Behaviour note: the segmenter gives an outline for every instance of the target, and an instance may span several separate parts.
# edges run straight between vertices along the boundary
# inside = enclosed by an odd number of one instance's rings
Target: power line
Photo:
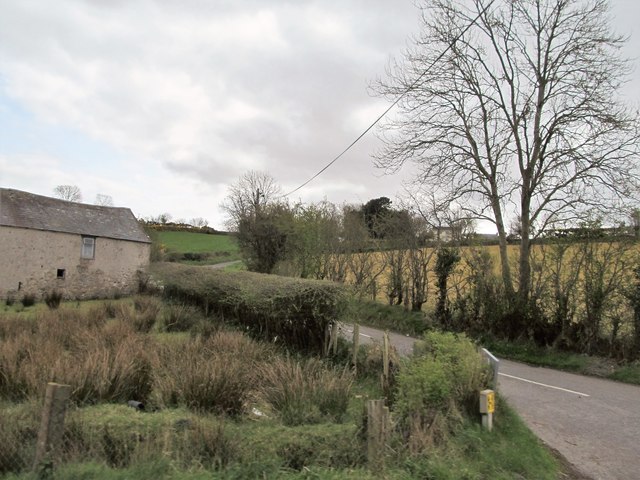
[[[425,75],[430,71],[432,67],[444,57],[453,46],[485,13],[496,0],[492,0],[448,45],[446,49],[426,68],[423,73],[418,76],[416,80],[404,90],[392,104],[380,115],[350,144],[338,155],[314,175],[306,181],[293,190],[283,195],[284,198],[296,192],[304,187],[320,175],[330,167],[346,153],[362,138],[383,118],[387,115],[387,114],[408,92],[412,90]]]

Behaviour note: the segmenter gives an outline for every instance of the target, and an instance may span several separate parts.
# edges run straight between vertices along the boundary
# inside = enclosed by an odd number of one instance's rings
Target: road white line
[[[550,385],[538,382],[507,374],[500,372],[499,375],[514,379],[528,383],[537,385],[566,392],[586,397],[590,397],[590,395],[584,393],[571,390],[560,387]]]
[[[360,336],[368,338],[374,338],[374,337],[367,335],[363,333],[359,333]],[[346,330],[345,329],[346,333],[351,333],[352,335],[353,331],[353,330]]]

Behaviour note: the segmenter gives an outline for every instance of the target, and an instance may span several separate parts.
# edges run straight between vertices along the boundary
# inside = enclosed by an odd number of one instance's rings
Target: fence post
[[[389,335],[388,331],[385,331],[383,337],[383,371],[381,379],[381,385],[383,392],[387,395],[389,394],[389,390],[390,384],[389,380],[390,360],[390,346]]]
[[[384,466],[384,459],[385,447],[388,438],[390,421],[389,408],[385,406],[385,399],[369,400],[367,403],[367,456],[370,469],[378,469]]]
[[[338,344],[339,329],[337,320],[333,322],[331,333],[331,346],[332,354],[336,356]]]
[[[353,367],[357,369],[357,361],[359,346],[359,324],[355,323],[353,329],[353,350],[352,363]]]
[[[49,460],[53,461],[60,445],[62,441],[67,402],[70,396],[71,388],[69,385],[63,385],[55,383],[48,383],[46,393],[42,419],[37,441],[34,463],[34,469],[38,468],[42,463]]]

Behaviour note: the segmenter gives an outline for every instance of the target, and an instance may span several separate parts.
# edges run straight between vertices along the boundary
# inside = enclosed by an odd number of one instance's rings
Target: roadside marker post
[[[495,409],[495,391],[487,389],[480,392],[480,412],[482,416],[482,426],[490,431],[492,430],[493,416]]]

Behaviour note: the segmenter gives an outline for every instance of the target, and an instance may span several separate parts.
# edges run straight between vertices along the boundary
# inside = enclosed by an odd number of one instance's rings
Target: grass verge
[[[402,305],[388,305],[378,302],[370,300],[360,300],[351,298],[344,319],[345,322],[353,324],[355,323],[385,330],[388,330],[416,337],[420,336],[432,327],[428,318],[424,312],[406,311]]]
[[[627,383],[640,385],[640,362],[620,364],[611,359],[560,351],[550,348],[539,347],[529,342],[511,342],[495,340],[484,342],[486,347],[494,354],[506,359],[518,361],[532,365],[547,367],[579,374],[600,377]]]

